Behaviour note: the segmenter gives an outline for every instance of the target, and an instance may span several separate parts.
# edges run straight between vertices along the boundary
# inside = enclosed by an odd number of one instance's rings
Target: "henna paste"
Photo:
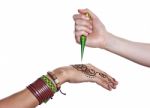
[[[83,73],[88,77],[90,78],[94,78],[96,76],[97,72],[94,70],[89,68],[85,65],[83,64],[78,64],[76,65],[70,65],[73,67],[77,70],[82,72]]]
[[[111,81],[111,79],[106,75],[108,74],[104,73],[98,72],[93,69],[92,69],[89,67],[83,64],[78,64],[74,65],[71,65],[72,67],[79,71],[80,71],[86,75],[87,77],[92,78],[96,77],[96,73],[97,74],[103,78],[106,78],[110,83]]]

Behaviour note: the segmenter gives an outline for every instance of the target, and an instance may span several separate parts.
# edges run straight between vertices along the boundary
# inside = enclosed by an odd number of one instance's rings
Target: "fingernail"
[[[113,87],[112,85],[113,89],[116,89],[116,86],[113,82]]]
[[[109,84],[108,85],[108,90],[111,91],[111,88]]]
[[[115,81],[116,81],[113,77],[112,79]]]

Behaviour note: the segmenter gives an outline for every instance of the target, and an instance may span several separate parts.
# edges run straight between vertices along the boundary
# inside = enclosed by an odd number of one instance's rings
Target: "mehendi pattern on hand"
[[[106,79],[110,80],[107,75],[106,75],[103,73],[98,72],[95,70],[91,68],[84,64],[78,64],[74,65],[71,65],[72,67],[79,71],[80,71],[86,75],[87,77],[92,78],[96,77],[96,74],[100,75],[102,78],[108,78]]]

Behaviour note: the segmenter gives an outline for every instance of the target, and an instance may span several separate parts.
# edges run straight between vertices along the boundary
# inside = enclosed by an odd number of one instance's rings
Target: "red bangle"
[[[53,97],[54,94],[51,90],[40,77],[39,79],[38,79],[27,87],[30,91],[37,99],[39,102],[40,105],[41,103],[46,101]]]

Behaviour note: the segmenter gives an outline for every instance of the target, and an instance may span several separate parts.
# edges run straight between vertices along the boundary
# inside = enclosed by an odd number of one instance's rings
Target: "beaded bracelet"
[[[61,88],[60,82],[59,81],[55,74],[54,74],[51,72],[47,72],[48,76],[53,80],[57,88],[57,91],[59,91],[64,95],[66,95],[66,93],[63,93],[60,88]]]
[[[55,86],[56,90],[57,88],[57,86],[54,81],[51,77],[48,76],[50,75],[46,75],[48,79],[50,79]]]
[[[61,90],[60,89],[60,83],[55,74],[50,73],[52,72],[47,72],[48,76],[53,80],[57,88],[57,91]]]
[[[53,92],[54,94],[57,90],[57,89],[54,84],[47,76],[43,75],[41,78],[45,83]]]

